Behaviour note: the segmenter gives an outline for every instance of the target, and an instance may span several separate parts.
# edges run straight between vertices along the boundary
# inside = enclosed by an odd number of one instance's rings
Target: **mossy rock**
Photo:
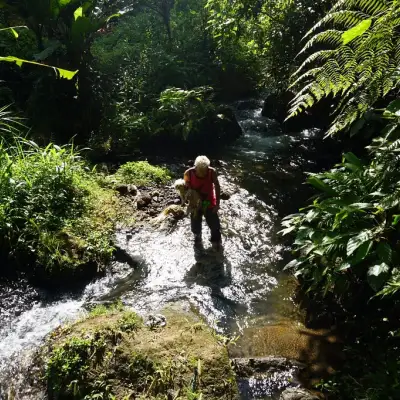
[[[171,308],[164,310],[163,314],[168,321],[165,327],[148,328],[136,314],[122,307],[115,307],[108,309],[101,307],[94,310],[90,316],[68,327],[59,329],[53,332],[42,352],[41,361],[45,387],[49,399],[170,399],[238,399],[237,386],[226,348],[217,335],[193,314]]]

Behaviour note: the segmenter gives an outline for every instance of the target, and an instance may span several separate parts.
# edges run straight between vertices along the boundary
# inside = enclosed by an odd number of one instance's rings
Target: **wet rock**
[[[262,112],[262,116],[274,119],[280,123],[283,123],[287,115],[288,106],[291,100],[293,99],[294,95],[292,92],[287,91],[282,93],[272,93],[268,95],[264,102]]]
[[[157,327],[165,327],[167,323],[167,320],[165,316],[160,314],[152,315],[153,314],[149,315],[145,324],[147,326],[152,329],[156,328]]]
[[[324,128],[328,126],[331,119],[329,116],[331,112],[331,102],[329,99],[325,99],[319,102],[311,108],[292,118],[286,121],[290,107],[290,103],[294,97],[294,93],[288,91],[279,93],[279,92],[269,94],[264,103],[262,111],[262,116],[274,119],[280,123],[286,131],[293,132],[298,132],[305,129],[315,127]]]
[[[295,360],[305,365],[307,367],[300,372],[304,380],[315,382],[322,379],[326,379],[330,377],[332,373],[340,367],[344,359],[342,349],[343,346],[339,337],[334,329],[326,329],[312,330],[286,319],[282,319],[281,321],[264,326],[258,327],[245,328],[240,339],[236,343],[234,347],[230,348],[230,353],[233,358],[260,357],[270,356],[281,357],[291,360]]]
[[[124,263],[128,264],[130,267],[134,268],[136,267],[138,263],[137,259],[136,259],[132,256],[124,249],[118,246],[117,245],[115,249],[114,256],[115,260]]]
[[[181,200],[179,199],[173,199],[169,200],[166,204],[168,206],[175,205],[179,205],[181,204]]]
[[[299,362],[286,359],[287,358],[270,356],[271,357],[243,358],[238,358],[232,359],[232,364],[235,371],[238,376],[242,378],[249,378],[259,374],[265,374],[277,371],[287,370],[294,367],[298,369],[306,368],[305,366]]]
[[[142,209],[147,207],[152,201],[152,197],[150,195],[146,194],[142,194],[137,200],[137,205],[138,209]]]
[[[279,398],[279,400],[320,400],[324,398],[319,395],[317,395],[305,389],[301,388],[289,388],[285,390],[284,391]]]
[[[221,160],[212,160],[212,163],[211,161],[212,166],[219,167],[217,168],[222,168],[227,166],[227,163]]]
[[[136,196],[138,192],[138,191],[137,187],[133,185],[123,184],[119,184],[115,186],[115,190],[121,194],[122,195],[129,195]]]
[[[220,198],[221,196],[221,200],[225,200],[225,201],[230,199],[231,198],[231,194],[223,189],[221,191]]]

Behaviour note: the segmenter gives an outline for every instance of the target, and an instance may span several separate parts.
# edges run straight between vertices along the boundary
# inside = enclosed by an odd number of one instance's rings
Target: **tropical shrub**
[[[208,114],[215,112],[215,106],[211,101],[211,97],[214,90],[210,87],[201,87],[190,90],[185,90],[177,88],[171,88],[167,89],[160,94],[159,103],[160,105],[156,114],[162,129],[175,136],[185,139],[192,133],[198,131],[198,126],[203,119],[207,118]]]
[[[140,111],[140,105],[133,103],[125,94],[115,105],[114,111],[105,118],[100,134],[94,135],[90,143],[97,152],[120,154],[134,154],[144,150],[153,154],[161,151],[162,155],[168,152],[174,154],[180,154],[185,151],[205,149],[216,146],[223,146],[240,135],[241,131],[232,112],[223,107],[218,107],[213,101],[213,91],[211,87],[198,87],[188,90],[173,87],[162,91],[158,99],[149,101],[150,105],[146,111]],[[121,92],[126,93],[122,88]]]
[[[359,131],[365,123],[365,113],[371,109],[372,105],[386,96],[398,85],[399,80],[398,67],[400,60],[398,29],[400,23],[399,14],[400,9],[397,1],[351,0],[342,0],[337,2],[327,14],[305,36],[308,40],[300,54],[312,52],[294,74],[295,80],[292,85],[298,91],[291,105],[290,116],[294,116],[308,108],[325,97],[338,98],[338,103],[335,113],[335,118],[327,134],[333,134],[346,128],[352,127],[352,133]]]
[[[385,135],[374,140],[369,149],[371,153],[371,160],[367,162],[361,160],[351,153],[344,154],[342,162],[329,171],[318,174],[310,174],[308,182],[321,192],[310,205],[297,214],[286,217],[283,221],[283,234],[295,233],[296,238],[294,244],[297,258],[287,265],[296,269],[296,275],[301,275],[311,289],[317,291],[332,292],[340,296],[355,285],[369,285],[375,293],[386,295],[392,294],[400,289],[400,271],[398,267],[400,256],[398,245],[400,238],[400,219],[399,170],[400,164],[398,153],[400,145],[399,132],[399,116],[400,102],[396,99],[386,110],[384,115],[392,120],[385,130]]]
[[[170,172],[165,168],[154,166],[150,164],[146,161],[139,161],[135,162],[129,162],[124,164],[120,167],[114,177],[121,182],[128,184],[133,184],[139,186],[144,186],[152,184],[164,184],[168,182],[171,178]]]

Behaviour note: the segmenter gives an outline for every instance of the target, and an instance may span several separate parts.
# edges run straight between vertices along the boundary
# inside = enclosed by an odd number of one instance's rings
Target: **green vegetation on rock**
[[[114,176],[116,179],[122,183],[129,184],[133,184],[139,186],[147,186],[153,184],[165,184],[171,180],[171,175],[169,171],[165,168],[154,166],[150,164],[146,161],[139,161],[135,162],[129,162],[121,166],[118,170]]]
[[[175,399],[237,399],[236,381],[231,369],[226,347],[218,341],[218,336],[191,314],[171,309],[165,310],[167,325],[163,327],[148,328],[135,313],[118,305],[107,310],[103,307],[93,310],[88,317],[68,327],[62,328],[52,333],[43,351],[44,382],[49,399],[127,399],[131,398],[144,399],[165,399],[168,395]]]

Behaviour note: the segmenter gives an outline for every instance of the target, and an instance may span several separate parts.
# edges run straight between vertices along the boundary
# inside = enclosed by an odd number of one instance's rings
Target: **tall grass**
[[[1,126],[7,130],[7,140],[0,141],[0,259],[7,260],[14,268],[52,275],[90,263],[98,266],[106,264],[112,253],[112,237],[114,229],[115,198],[113,190],[101,188],[94,173],[89,170],[79,153],[72,145],[58,146],[52,143],[43,148],[32,142],[16,135],[15,125],[7,129],[7,119],[0,114]]]

